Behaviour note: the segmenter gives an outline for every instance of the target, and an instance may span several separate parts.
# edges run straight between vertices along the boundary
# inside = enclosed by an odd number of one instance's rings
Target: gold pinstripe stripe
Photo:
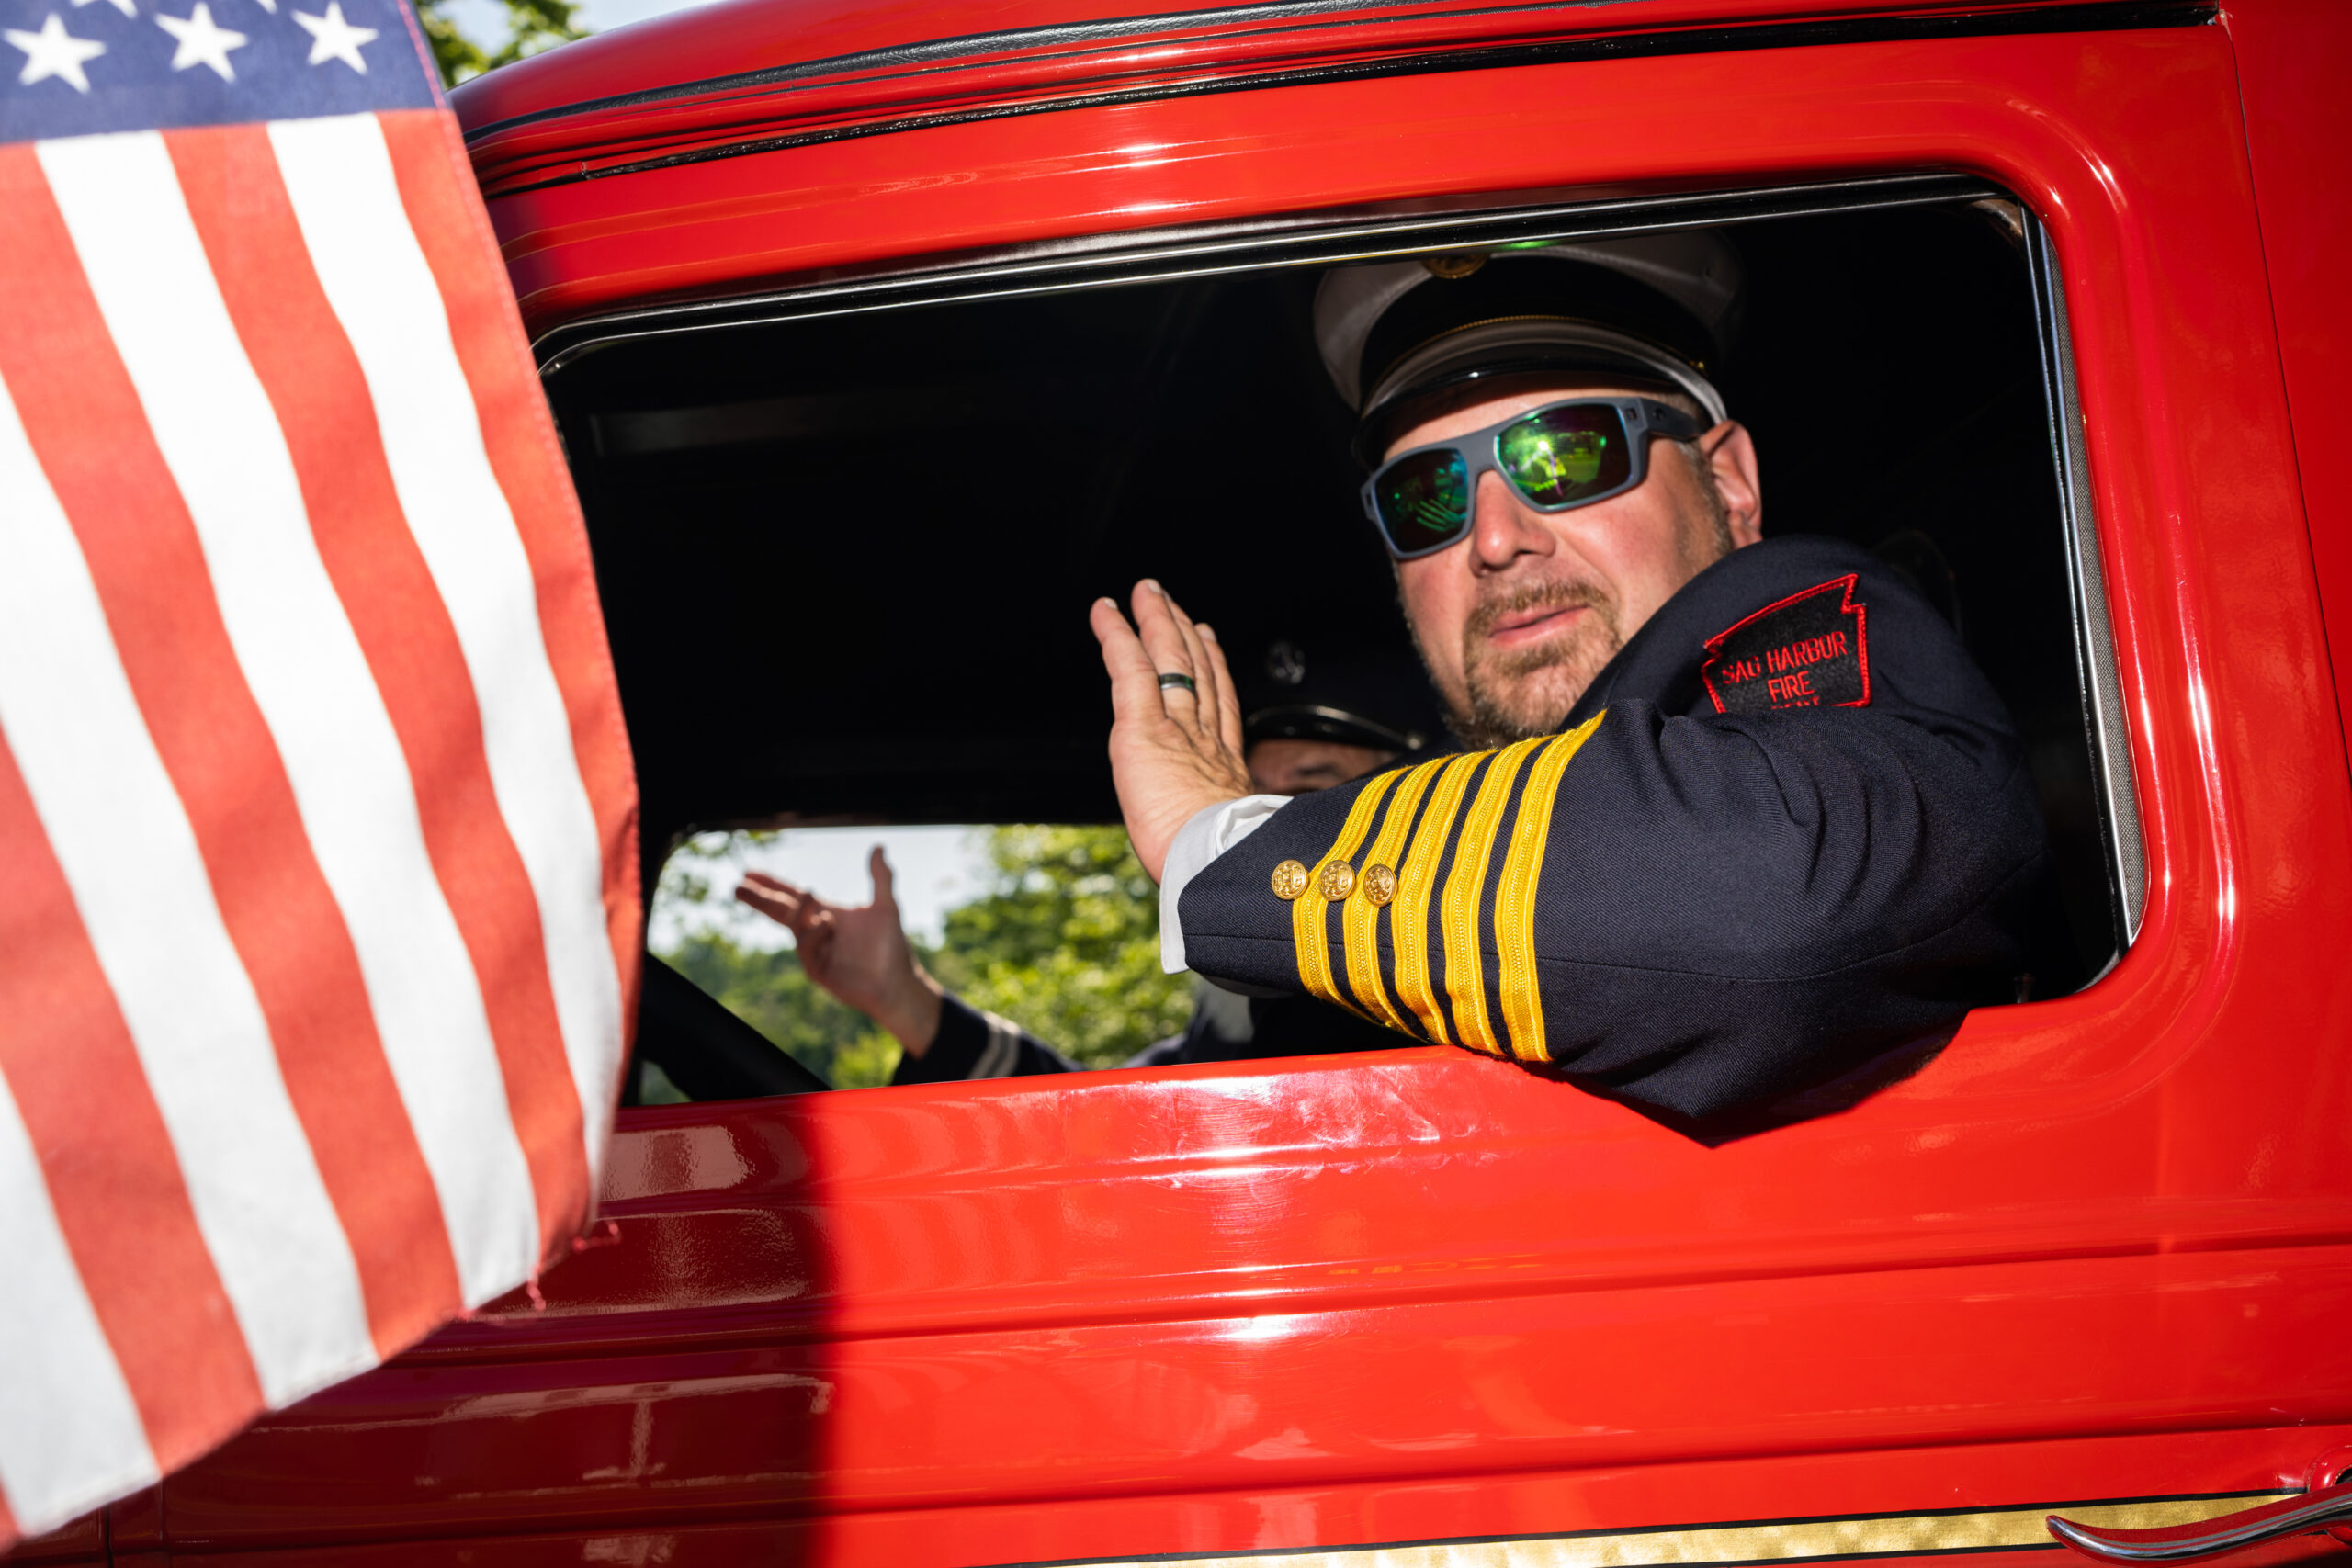
[[[1605,709],[1581,726],[1549,741],[1530,769],[1498,889],[1495,921],[1500,999],[1513,1055],[1523,1063],[1549,1062],[1535,960],[1532,924],[1538,882],[1546,849],[1555,799],[1566,766],[1605,717]]]
[[[1473,753],[1448,759],[1413,837],[1404,864],[1398,866],[1398,892],[1390,915],[1395,960],[1394,972],[1398,998],[1420,1021],[1430,1040],[1441,1044],[1453,1043],[1431,984],[1428,946],[1428,911],[1436,886],[1436,874],[1470,780],[1484,754]]]
[[[2079,1523],[2119,1529],[2152,1529],[2194,1523],[2301,1495],[2281,1492],[2215,1497],[2174,1497],[2082,1505],[2053,1504],[1973,1512],[1866,1517],[1574,1534],[1201,1556],[1108,1559],[1066,1564],[1063,1568],[1117,1568],[1148,1562],[1155,1568],[1701,1568],[1791,1559],[1904,1556],[2054,1546],[2043,1522],[2053,1510]]]
[[[1495,752],[1467,813],[1441,906],[1446,985],[1460,1044],[1492,1055],[1503,1055],[1488,1016],[1484,990],[1480,922],[1482,893],[1500,818],[1521,767],[1544,739],[1536,737]]]
[[[1364,838],[1382,802],[1402,769],[1375,776],[1359,791],[1339,836],[1330,849],[1309,870],[1307,890],[1292,902],[1295,949],[1301,982],[1311,994],[1360,1013],[1363,1010],[1336,985],[1330,968],[1328,943],[1328,904],[1318,892],[1321,869],[1333,861],[1351,860]]]
[[[1443,761],[1434,761],[1413,767],[1395,789],[1376,836],[1359,870],[1359,881],[1343,906],[1342,927],[1348,981],[1359,1002],[1376,1012],[1389,1027],[1408,1033],[1411,1031],[1390,997],[1383,977],[1375,942],[1380,908],[1368,899],[1361,874],[1364,867],[1377,863],[1394,870],[1422,797]]]

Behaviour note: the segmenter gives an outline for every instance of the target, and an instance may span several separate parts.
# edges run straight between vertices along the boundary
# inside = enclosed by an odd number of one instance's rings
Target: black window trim
[[[2045,405],[2060,481],[2084,717],[2098,786],[2096,794],[2109,859],[2109,880],[2112,910],[2120,937],[2118,959],[2135,943],[2143,919],[2147,884],[2146,858],[2132,761],[2131,742],[2107,597],[2066,303],[2053,241],[2044,225],[2029,214],[2024,221],[2043,363]]]
[[[1305,268],[1507,245],[1616,236],[1775,219],[2015,197],[1979,176],[1950,171],[1874,175],[1732,190],[1666,191],[1596,199],[1566,192],[1552,201],[1524,192],[1503,207],[1491,196],[1451,203],[1422,202],[1214,224],[1122,231],[998,250],[795,283],[739,295],[625,308],[555,327],[534,342],[541,374],[549,377],[599,347],[645,337],[1007,297],[1040,295],[1250,271]]]

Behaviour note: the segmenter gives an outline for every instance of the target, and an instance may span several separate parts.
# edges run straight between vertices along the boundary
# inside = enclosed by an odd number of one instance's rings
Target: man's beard
[[[1493,748],[1532,736],[1552,733],[1623,644],[1616,603],[1596,585],[1574,579],[1527,582],[1476,606],[1462,632],[1466,699],[1452,705],[1451,722],[1460,738],[1473,749]],[[1555,635],[1526,648],[1508,651],[1491,647],[1489,634],[1503,617],[1538,607],[1587,610],[1565,635]]]
[[[1473,749],[1489,749],[1555,731],[1595,678],[1623,647],[1624,633],[1617,603],[1600,586],[1573,577],[1521,583],[1473,608],[1462,633],[1465,693],[1462,703],[1447,697],[1450,726]],[[1680,520],[1681,581],[1686,581],[1735,548],[1726,507],[1709,463],[1693,446],[1678,442],[1670,447],[1689,464],[1697,493],[1698,517],[1684,514]],[[1496,650],[1487,636],[1503,617],[1538,606],[1589,610],[1570,632],[1515,651]]]

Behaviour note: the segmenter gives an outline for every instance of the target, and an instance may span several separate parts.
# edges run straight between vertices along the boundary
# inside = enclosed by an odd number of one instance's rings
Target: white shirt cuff
[[[1188,968],[1178,908],[1184,886],[1212,862],[1237,844],[1290,800],[1286,795],[1257,795],[1227,801],[1201,810],[1189,819],[1174,839],[1163,864],[1160,889],[1161,954],[1163,970],[1171,975]]]

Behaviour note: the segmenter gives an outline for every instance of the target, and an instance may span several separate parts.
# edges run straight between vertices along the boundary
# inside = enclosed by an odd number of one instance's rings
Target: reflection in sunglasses
[[[1513,482],[1532,498],[1548,502],[1557,498],[1542,492],[1589,484],[1600,474],[1608,441],[1606,434],[1590,430],[1552,431],[1533,422],[1506,430],[1500,442],[1503,463]]]

